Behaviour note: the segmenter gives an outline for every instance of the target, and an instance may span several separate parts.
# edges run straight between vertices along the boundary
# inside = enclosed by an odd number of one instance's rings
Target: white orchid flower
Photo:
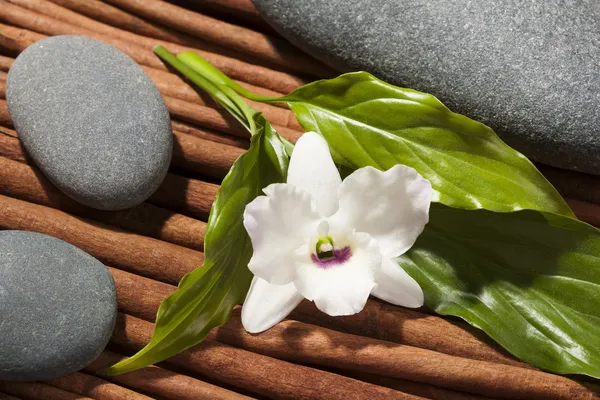
[[[304,298],[313,301],[320,310],[332,316],[352,315],[363,309],[370,294],[393,304],[415,308],[423,305],[424,296],[420,286],[395,262],[395,258],[406,252],[414,243],[427,224],[432,192],[430,183],[409,166],[397,165],[384,172],[371,167],[358,169],[342,181],[331,157],[326,141],[315,132],[307,132],[297,141],[289,165],[287,183],[270,185],[264,189],[265,196],[259,196],[246,206],[244,216],[244,225],[250,237],[254,251],[248,267],[255,275],[242,308],[242,322],[248,332],[257,333],[268,329],[284,319]]]

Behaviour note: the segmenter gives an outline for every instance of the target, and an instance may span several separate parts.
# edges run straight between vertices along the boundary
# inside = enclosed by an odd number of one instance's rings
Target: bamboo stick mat
[[[92,365],[75,374],[44,382],[0,382],[0,399],[238,399],[261,398],[288,399],[486,399],[491,398],[598,399],[597,384],[544,373],[518,361],[463,323],[431,315],[427,310],[408,310],[371,299],[362,313],[350,317],[330,318],[305,301],[288,319],[262,335],[248,335],[242,328],[238,308],[225,326],[214,330],[203,343],[162,363],[131,373],[110,377],[97,376],[94,372],[136,352],[150,339],[158,305],[175,287],[182,276],[202,264],[204,235],[207,217],[220,181],[236,158],[249,146],[248,134],[208,97],[191,88],[182,78],[168,70],[150,50],[160,42],[173,52],[194,49],[247,88],[269,96],[289,92],[306,81],[335,75],[328,67],[296,50],[263,22],[249,0],[207,0],[180,8],[184,1],[86,0],[0,0],[0,229],[18,229],[45,233],[72,243],[105,263],[112,273],[118,289],[119,319],[109,346]],[[5,99],[6,74],[18,53],[40,38],[62,34],[77,34],[92,37],[115,46],[134,58],[155,82],[165,100],[173,121],[174,153],[169,174],[157,192],[144,203],[132,209],[116,212],[98,211],[79,204],[62,194],[40,173],[23,150],[8,114]],[[545,175],[557,186],[581,219],[600,226],[600,178],[541,166]],[[264,113],[282,135],[295,142],[302,130],[289,109],[250,102],[252,106]]]

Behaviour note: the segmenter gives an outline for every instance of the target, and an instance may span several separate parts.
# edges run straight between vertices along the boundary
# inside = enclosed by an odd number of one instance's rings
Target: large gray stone
[[[121,51],[93,39],[76,36],[56,36],[36,42],[17,57],[8,74],[6,95],[9,112],[25,148],[40,168],[57,187],[74,199],[91,207],[113,210],[127,208],[141,203],[157,189],[166,174],[171,159],[172,139],[169,115],[163,100],[155,85],[139,65]]]
[[[50,379],[79,370],[94,360],[103,350],[111,336],[117,314],[116,291],[111,274],[103,264],[83,251],[63,241],[43,234],[19,231],[0,231],[0,380],[37,380]]]
[[[366,70],[389,82],[434,94],[451,109],[488,124],[510,144],[536,160],[559,167],[600,174],[600,2],[591,0],[479,0],[368,0],[252,0],[262,15],[273,27],[298,46],[340,70]]]

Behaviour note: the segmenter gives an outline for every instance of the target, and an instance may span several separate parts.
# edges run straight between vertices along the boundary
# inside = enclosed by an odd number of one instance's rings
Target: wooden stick
[[[205,175],[221,179],[227,174],[233,164],[246,150],[202,139],[191,135],[174,131],[174,145],[172,165],[176,167],[191,171],[198,172]]]
[[[219,21],[219,23],[228,25],[226,35],[235,35],[237,31],[243,30],[245,35],[247,30],[253,42],[246,42],[249,46],[245,48],[231,45],[228,40],[215,41],[213,37],[207,35],[197,38],[180,34],[177,40],[166,42],[175,45],[181,46],[178,42],[186,45],[187,48],[196,48],[222,54],[254,63],[271,64],[276,67],[284,67],[299,72],[303,72],[300,66],[306,63],[310,66],[312,65],[315,69],[328,70],[324,65],[295,49],[287,43],[278,39],[283,49],[289,53],[285,59],[262,56],[253,51],[254,42],[264,36],[248,29],[239,27]],[[67,23],[124,40],[130,40],[138,35],[118,28],[119,21],[112,21],[110,25],[94,20],[55,3],[44,0],[6,0],[14,4]],[[150,38],[143,37],[148,40],[163,41],[165,39]],[[221,25],[216,28],[223,28]],[[260,40],[256,43],[260,45]]]
[[[81,21],[86,21],[90,23],[89,28],[102,33],[102,24],[98,24],[98,21],[110,25],[114,25],[132,32],[149,37],[160,39],[183,45],[193,46],[197,46],[199,41],[189,36],[155,23],[145,20],[111,5],[98,0],[88,0],[84,1],[76,0],[50,0],[54,3],[91,18],[84,19],[78,18]],[[63,14],[56,12],[50,15],[57,19],[62,19]],[[74,20],[65,22],[76,24]],[[53,9],[47,9],[48,13],[54,11]]]
[[[88,218],[138,234],[155,238],[182,246],[202,251],[206,226],[205,222],[190,218],[147,203],[122,211],[105,211],[93,209],[76,202],[62,193],[35,168],[26,164],[0,157],[0,194],[38,204],[47,206]]]
[[[132,40],[136,39],[134,43],[103,34],[67,23],[0,0],[3,10],[0,16],[1,21],[47,35],[59,35],[66,34],[87,36],[112,45],[127,54],[140,64],[167,71],[167,67],[153,54],[152,49],[156,44],[162,44],[174,52],[185,50],[192,50],[203,56],[216,67],[232,78],[237,79],[286,94],[305,82],[290,74],[273,70],[207,51],[187,48],[174,44],[159,41],[132,34]],[[21,29],[9,27],[2,25],[2,34],[12,39],[19,37]],[[17,39],[16,45],[24,43]]]
[[[202,128],[202,129],[184,122],[175,120],[171,120],[173,130],[179,132],[191,135],[203,139],[244,149],[249,149],[249,138],[243,138],[222,133]]]
[[[319,77],[332,75],[331,69],[309,56],[292,47],[289,43],[281,39],[262,34],[249,29],[237,26],[166,2],[154,0],[146,0],[141,2],[126,0],[106,0],[112,4],[141,16],[183,32],[235,50],[292,70],[303,73],[309,73]]]
[[[141,65],[141,66],[154,81],[163,81],[167,85],[175,87],[182,86],[192,86],[188,81],[177,73],[173,73],[163,70]],[[261,95],[277,97],[281,96],[284,94],[262,87],[253,85],[246,82],[234,79],[235,82],[246,89],[250,91]],[[287,109],[287,106],[279,104],[274,104],[271,106]]]
[[[222,108],[218,109],[203,106],[168,96],[163,96],[171,117],[188,122],[233,135],[245,138],[249,137],[250,135],[237,120]],[[272,125],[278,133],[293,143],[302,135],[302,132],[275,124]]]
[[[600,205],[596,204],[589,203],[584,201],[572,199],[566,199],[569,205],[576,214],[577,218],[590,224],[595,226],[600,227]]]
[[[202,97],[193,89],[187,85],[183,86],[173,86],[165,80],[159,79],[157,74],[153,73],[150,77],[154,80],[164,99],[171,116],[176,118],[240,137],[248,137],[249,133],[229,113],[212,101]],[[266,106],[259,103],[253,103],[258,111],[264,112],[267,119],[273,122],[273,126],[280,134],[294,143],[301,134],[301,127],[291,112],[278,107]],[[1,87],[0,97],[5,98],[5,87]],[[278,125],[277,122],[295,127],[293,129]],[[195,101],[194,103],[182,100],[182,96]],[[174,93],[178,98],[168,96]],[[207,104],[211,107],[207,107],[200,104]]]
[[[223,178],[229,171],[235,160],[244,153],[243,149],[207,140],[180,132],[173,131],[174,139],[172,166],[219,179]],[[0,125],[7,125],[12,126],[12,122],[9,118],[8,110],[5,101],[0,100]],[[12,130],[12,136],[17,137],[16,131],[6,128],[1,130],[5,134]],[[4,94],[3,90],[3,86],[0,82],[0,98]]]
[[[253,23],[257,25],[265,25],[265,22],[260,15],[250,0],[205,0],[200,3],[193,1],[186,1],[186,6],[191,5],[203,7],[219,12],[231,15]]]
[[[6,105],[6,100],[4,100],[0,99],[0,125],[5,126],[11,128],[13,127],[12,121],[8,112],[7,103]]]
[[[174,139],[172,166],[199,173],[212,177],[220,179],[226,175],[233,164],[245,151],[239,148],[203,139],[183,133],[173,131]],[[7,125],[12,126],[12,122],[9,118],[8,110],[5,101],[0,100],[0,125]],[[6,135],[17,137],[17,132],[9,128],[3,128],[1,132]],[[2,87],[0,84],[0,96],[2,93]]]
[[[161,368],[153,366],[149,366],[129,373],[119,375],[102,377],[107,380],[125,386],[130,387],[163,399],[176,400],[250,400],[251,398],[188,376],[180,374]],[[108,367],[124,359],[122,355],[105,350],[94,362],[84,369],[86,372],[93,373],[97,371]]]
[[[194,88],[187,83],[175,86],[165,81],[152,78],[153,73],[151,77],[161,93],[165,97],[170,97],[202,106],[223,110],[209,95],[199,90],[194,90]],[[264,114],[265,118],[273,124],[301,131],[302,127],[295,118],[294,114],[290,111],[286,109],[252,101],[246,100],[247,103],[255,110]],[[160,72],[159,70],[153,70]]]
[[[161,82],[165,85],[174,87],[183,86],[190,86],[190,84],[180,76],[177,74],[143,65],[140,65],[155,82]],[[257,86],[238,80],[234,80],[236,83],[250,91],[261,95],[275,97],[282,96],[282,93],[277,92],[261,87]],[[0,55],[0,71],[8,72],[15,58]],[[27,43],[32,43],[47,36],[40,35],[39,34],[37,38],[32,37],[26,40]],[[15,50],[19,52],[29,44],[23,44],[15,47]],[[285,105],[275,104],[272,106],[287,109]],[[27,31],[23,31],[36,36],[37,34]],[[88,3],[80,3],[84,5]]]
[[[313,325],[326,327],[348,333],[361,334],[366,331],[371,334],[362,336],[379,337],[383,340],[439,352],[459,357],[510,365],[523,368],[531,368],[530,366],[503,355],[490,352],[489,345],[471,334],[466,328],[449,322],[442,318],[382,303],[374,299],[369,299],[365,308],[352,322],[349,317],[330,317],[316,309],[312,303],[305,301],[300,304],[299,309],[291,314],[290,318],[308,322]],[[124,295],[118,299],[127,313],[148,321],[154,321],[160,302],[175,290],[175,286],[115,270],[114,276],[119,292]],[[136,291],[146,293],[143,298],[137,299],[128,293]],[[337,323],[337,319],[344,319],[341,324]],[[397,321],[393,325],[387,321]]]
[[[219,187],[218,185],[187,178],[168,173],[163,183],[153,195],[149,198],[149,202],[187,215],[205,220],[207,219],[215,197]]]
[[[117,287],[119,303],[119,308],[122,312],[150,322],[154,322],[160,302],[176,290],[175,286],[145,278],[123,271],[109,267]],[[367,380],[363,372],[351,375],[351,377],[388,387],[408,393],[428,398],[444,400],[472,400],[473,396],[459,393],[454,391],[399,379],[385,378],[372,375]],[[348,371],[343,371],[346,376]]]
[[[536,165],[546,177],[557,189],[564,196],[570,198],[584,201],[595,204],[600,204],[600,176],[560,169],[543,165]]]
[[[94,399],[70,392],[45,384],[37,382],[5,381],[0,381],[0,390],[8,394],[27,400],[36,400],[40,399],[49,400],[92,400]]]
[[[184,118],[193,122],[203,125],[206,120],[205,113],[213,114],[217,113],[221,114],[221,118],[228,122],[226,123],[222,122],[217,126],[218,130],[224,130],[226,134],[233,130],[240,136],[245,137],[247,134],[237,121],[226,112],[206,94],[199,90],[197,91],[188,83],[176,75],[168,73],[148,67],[143,67],[149,76],[154,82],[165,99],[175,98],[187,105]],[[302,131],[302,128],[295,118],[292,112],[286,109],[260,103],[248,101],[249,104],[256,110],[263,113],[268,120],[276,126],[280,125],[289,128]],[[181,106],[173,111],[169,106],[169,111],[176,117],[181,110]],[[6,80],[7,74],[0,70],[0,81]],[[5,98],[5,86],[0,92],[0,98]],[[204,107],[196,107],[195,112],[192,103],[197,104]],[[217,109],[214,111],[204,111],[206,108]],[[167,101],[167,105],[171,104]]]
[[[400,379],[387,377],[361,372],[357,372],[344,370],[343,374],[347,376],[381,386],[389,387],[389,388],[401,391],[428,399],[437,400],[492,400],[491,397],[472,394],[448,389],[437,386],[431,385]]]
[[[527,368],[528,365],[515,359],[488,338],[466,325],[448,321],[439,317],[401,307],[393,306],[383,302],[370,299],[362,312],[351,316],[333,318],[317,310],[313,303],[303,301],[292,313],[289,318],[312,324],[324,326],[336,330],[401,344],[406,344],[447,354],[453,356]]]
[[[325,400],[336,399],[356,400],[361,399],[417,399],[417,397],[331,373],[274,359],[209,340],[203,342],[170,358],[166,364],[175,366],[207,376],[213,379],[257,394],[263,397],[283,399],[321,399]],[[112,342],[131,351],[137,351],[149,342],[153,329],[153,324],[131,316],[119,314]]]
[[[134,400],[151,400],[151,398],[142,394],[136,392],[132,390],[110,383],[103,379],[94,376],[79,372],[43,382],[50,385],[64,390],[93,398],[99,400],[119,400],[123,399]]]
[[[176,290],[177,286],[147,278],[116,268],[108,266],[115,283],[117,291],[118,305],[119,310],[125,313],[151,322],[155,321],[158,309],[162,301]]]
[[[34,32],[27,31],[0,23],[0,51],[6,55],[17,56],[20,52],[31,44],[46,37],[45,35],[41,35]]]
[[[207,219],[213,201],[219,188],[218,185],[201,181],[186,178],[168,173],[162,184],[154,194],[149,198],[147,202],[202,219]],[[12,131],[0,127],[0,156],[6,157],[17,161],[26,162],[27,158],[17,138],[5,133]]]
[[[0,70],[6,72],[8,72],[11,66],[14,61],[14,59],[10,57],[0,55]]]
[[[0,229],[12,229],[39,232],[62,239],[78,247],[107,264],[112,265],[117,265],[127,270],[162,281],[175,284],[187,273],[203,264],[203,253],[151,238],[129,233],[78,217],[74,217],[61,211],[0,195]]]
[[[240,309],[234,311],[228,323],[212,331],[208,337],[261,354],[290,361],[335,368],[339,368],[420,382],[472,393],[496,397],[516,399],[600,399],[600,397],[581,384],[564,377],[538,371],[499,364],[456,357],[432,351],[334,331],[322,327],[289,320],[281,322],[269,330],[258,335],[253,335],[246,332],[241,324]]]
[[[0,400],[22,400],[18,398],[7,394],[5,393],[0,392]]]

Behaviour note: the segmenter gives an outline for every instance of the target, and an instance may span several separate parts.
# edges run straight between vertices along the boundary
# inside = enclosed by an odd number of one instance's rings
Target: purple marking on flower
[[[334,249],[332,257],[325,259],[320,259],[317,254],[311,254],[311,260],[320,268],[326,269],[336,265],[340,265],[346,262],[351,258],[352,254],[351,248],[348,246],[340,249]]]

